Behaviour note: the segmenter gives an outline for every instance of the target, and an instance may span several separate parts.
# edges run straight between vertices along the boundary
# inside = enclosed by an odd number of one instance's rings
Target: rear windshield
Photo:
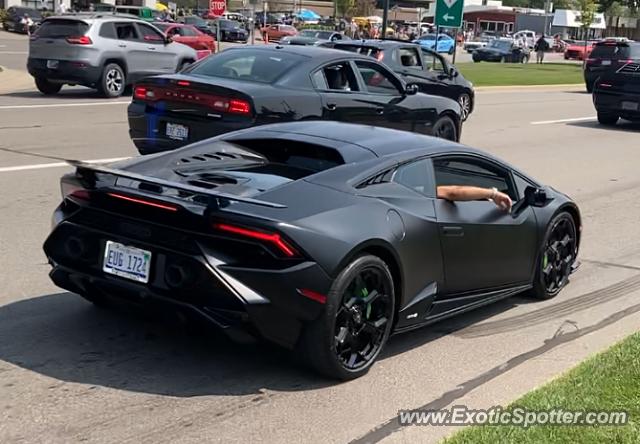
[[[290,69],[306,60],[306,57],[295,54],[265,50],[227,50],[217,55],[210,57],[188,69],[185,73],[201,76],[234,79],[263,83],[273,83]]]
[[[594,48],[591,54],[591,58],[613,59],[640,58],[640,45],[617,45],[597,44]]]
[[[75,20],[54,19],[45,20],[45,22],[36,30],[36,35],[43,38],[63,38],[71,36],[82,36],[88,31],[89,25],[83,22]]]
[[[364,55],[373,57],[378,58],[378,55],[382,52],[377,48],[357,45],[345,44],[338,44],[334,48]]]

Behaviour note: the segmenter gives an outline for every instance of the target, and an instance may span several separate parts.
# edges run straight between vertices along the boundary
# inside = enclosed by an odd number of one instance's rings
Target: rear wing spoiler
[[[121,178],[133,180],[148,184],[208,197],[208,198],[217,200],[218,199],[239,202],[273,208],[287,208],[287,206],[282,204],[250,198],[236,196],[231,194],[213,191],[213,190],[201,187],[173,182],[163,179],[152,177],[128,171],[71,160],[66,160],[70,165],[76,167],[76,176],[84,183],[90,186],[94,187],[97,178],[97,174],[109,175],[117,178]],[[220,206],[218,203],[214,206]]]

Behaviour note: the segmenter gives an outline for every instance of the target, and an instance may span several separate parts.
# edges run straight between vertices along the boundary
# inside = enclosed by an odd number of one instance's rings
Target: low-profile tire
[[[49,82],[48,80],[44,78],[39,77],[35,79],[35,83],[37,88],[42,94],[47,95],[54,95],[58,93],[61,89],[63,85],[58,83]]]
[[[434,124],[432,130],[432,136],[456,142],[458,141],[458,131],[457,126],[452,118],[448,116],[440,116]]]
[[[555,297],[568,282],[577,253],[577,232],[574,219],[568,212],[564,211],[554,216],[547,227],[536,267],[536,273],[534,277],[533,287],[529,294],[534,298],[545,300]]]
[[[126,84],[126,77],[124,71],[121,66],[115,63],[109,63],[104,68],[100,80],[98,88],[101,94],[108,98],[116,98],[121,96],[125,92]]]
[[[335,280],[328,294],[324,312],[320,317],[306,326],[298,345],[300,354],[309,365],[320,373],[330,378],[345,380],[355,379],[367,373],[384,347],[391,332],[395,310],[395,299],[393,279],[387,264],[375,255],[361,255],[348,264]]]
[[[619,116],[614,113],[609,113],[598,111],[597,114],[597,118],[599,123],[603,125],[610,126],[614,126],[617,122],[619,120]]]
[[[461,108],[461,120],[466,121],[471,113],[472,105],[472,100],[469,94],[463,92],[458,98],[458,102]]]

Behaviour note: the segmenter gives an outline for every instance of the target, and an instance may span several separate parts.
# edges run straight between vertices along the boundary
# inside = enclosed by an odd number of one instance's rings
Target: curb
[[[535,85],[508,85],[486,86],[475,87],[475,91],[478,92],[486,91],[487,92],[494,92],[502,90],[526,89],[529,90],[540,90],[549,89],[547,90],[565,89],[569,88],[574,89],[584,89],[584,83],[576,83],[572,84],[557,84]]]

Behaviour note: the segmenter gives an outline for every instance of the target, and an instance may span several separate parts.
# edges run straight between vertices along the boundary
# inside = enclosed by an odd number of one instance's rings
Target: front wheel
[[[100,80],[99,89],[102,94],[108,98],[114,98],[119,97],[124,93],[126,82],[124,71],[118,64],[112,63],[105,66]]]
[[[391,331],[395,309],[394,287],[392,276],[386,263],[376,256],[364,255],[355,259],[342,271],[334,282],[328,295],[324,312],[321,316],[306,327],[299,345],[301,353],[315,370],[328,377],[343,380],[355,379],[366,374],[384,347]]]
[[[557,295],[568,282],[577,253],[577,233],[575,223],[571,215],[566,212],[561,212],[552,219],[547,228],[537,266],[531,295],[538,299],[550,299]]]
[[[614,126],[617,122],[619,120],[619,116],[613,113],[607,113],[599,111],[597,113],[597,118],[599,123],[603,125],[612,126]]]
[[[44,78],[39,78],[35,79],[36,86],[39,91],[45,95],[54,95],[58,93],[62,88],[62,84],[57,83],[53,83]]]
[[[436,137],[451,141],[458,142],[457,126],[451,117],[445,116],[441,116],[435,123],[432,130],[432,135]]]
[[[470,95],[466,93],[462,93],[458,98],[458,103],[460,104],[461,110],[461,117],[462,121],[466,121],[469,116],[470,115],[472,106],[471,99]]]

